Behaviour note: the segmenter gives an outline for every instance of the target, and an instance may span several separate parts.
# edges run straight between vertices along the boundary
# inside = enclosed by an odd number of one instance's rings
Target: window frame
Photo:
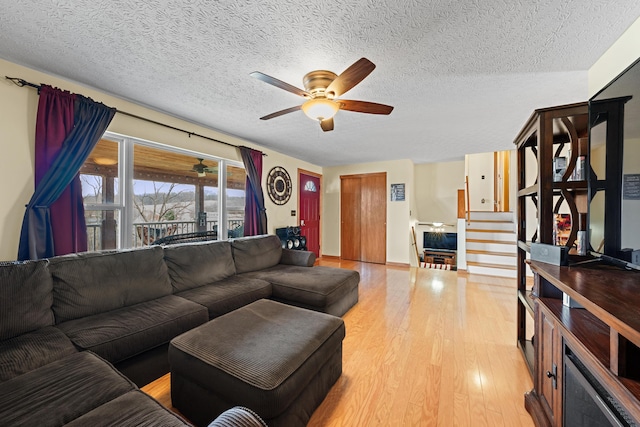
[[[114,211],[114,215],[119,214],[120,223],[117,235],[117,249],[133,248],[133,238],[134,206],[132,200],[134,193],[133,189],[134,163],[134,146],[139,145],[169,152],[217,162],[218,166],[218,240],[227,240],[228,229],[227,200],[227,167],[231,166],[245,169],[243,162],[224,158],[205,153],[125,135],[108,131],[101,138],[119,143],[118,156],[118,188],[119,198],[117,202],[111,203],[94,203],[84,204],[84,210],[89,211]]]

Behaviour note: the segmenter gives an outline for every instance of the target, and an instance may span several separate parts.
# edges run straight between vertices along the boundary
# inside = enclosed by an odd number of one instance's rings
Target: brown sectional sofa
[[[340,316],[357,302],[359,275],[355,271],[313,266],[315,258],[311,252],[282,250],[278,237],[267,235],[226,241],[193,243],[109,252],[75,254],[37,261],[0,264],[0,419],[25,424],[37,419],[40,425],[62,425],[74,421],[75,426],[100,419],[100,425],[140,424],[136,420],[157,420],[157,425],[185,425],[184,421],[138,390],[136,385],[142,385],[168,372],[167,347],[171,339],[209,320],[263,298],[270,298],[283,302]]]

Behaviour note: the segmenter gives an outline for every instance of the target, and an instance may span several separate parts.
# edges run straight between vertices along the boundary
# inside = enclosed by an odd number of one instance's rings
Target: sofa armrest
[[[208,427],[227,427],[232,426],[255,427],[267,427],[266,423],[256,414],[252,411],[244,407],[236,406],[224,412],[220,415],[212,422],[210,423]]]
[[[310,251],[283,249],[280,261],[281,264],[295,265],[300,266],[312,267],[314,265],[316,258],[314,253]]]

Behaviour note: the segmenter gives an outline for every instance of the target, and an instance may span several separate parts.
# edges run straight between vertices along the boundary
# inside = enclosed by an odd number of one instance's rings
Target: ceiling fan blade
[[[320,125],[322,129],[324,132],[331,131],[334,129],[334,122],[333,118],[328,118],[330,119],[327,119],[320,121]]]
[[[282,115],[297,111],[301,109],[301,105],[282,110],[275,112],[260,118],[260,120],[268,120],[277,117],[282,116]]]
[[[360,82],[372,72],[375,68],[375,64],[365,58],[362,58],[353,64],[337,77],[332,82],[326,89],[327,93],[333,93],[335,98],[336,97],[340,96],[348,91]]]
[[[363,101],[349,100],[343,100],[341,99],[336,101],[340,104],[340,109],[349,111],[372,114],[378,114],[387,115],[391,113],[394,107],[387,105],[376,103]]]
[[[312,95],[305,91],[287,83],[275,78],[260,72],[256,71],[249,74],[251,76],[272,85],[290,92],[302,97],[308,98]]]

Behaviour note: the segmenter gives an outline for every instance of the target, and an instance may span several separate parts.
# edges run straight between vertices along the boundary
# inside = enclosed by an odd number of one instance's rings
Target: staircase
[[[513,213],[507,212],[471,211],[470,220],[466,228],[466,247],[467,269],[468,273],[503,277],[516,278],[517,268],[517,236]]]

